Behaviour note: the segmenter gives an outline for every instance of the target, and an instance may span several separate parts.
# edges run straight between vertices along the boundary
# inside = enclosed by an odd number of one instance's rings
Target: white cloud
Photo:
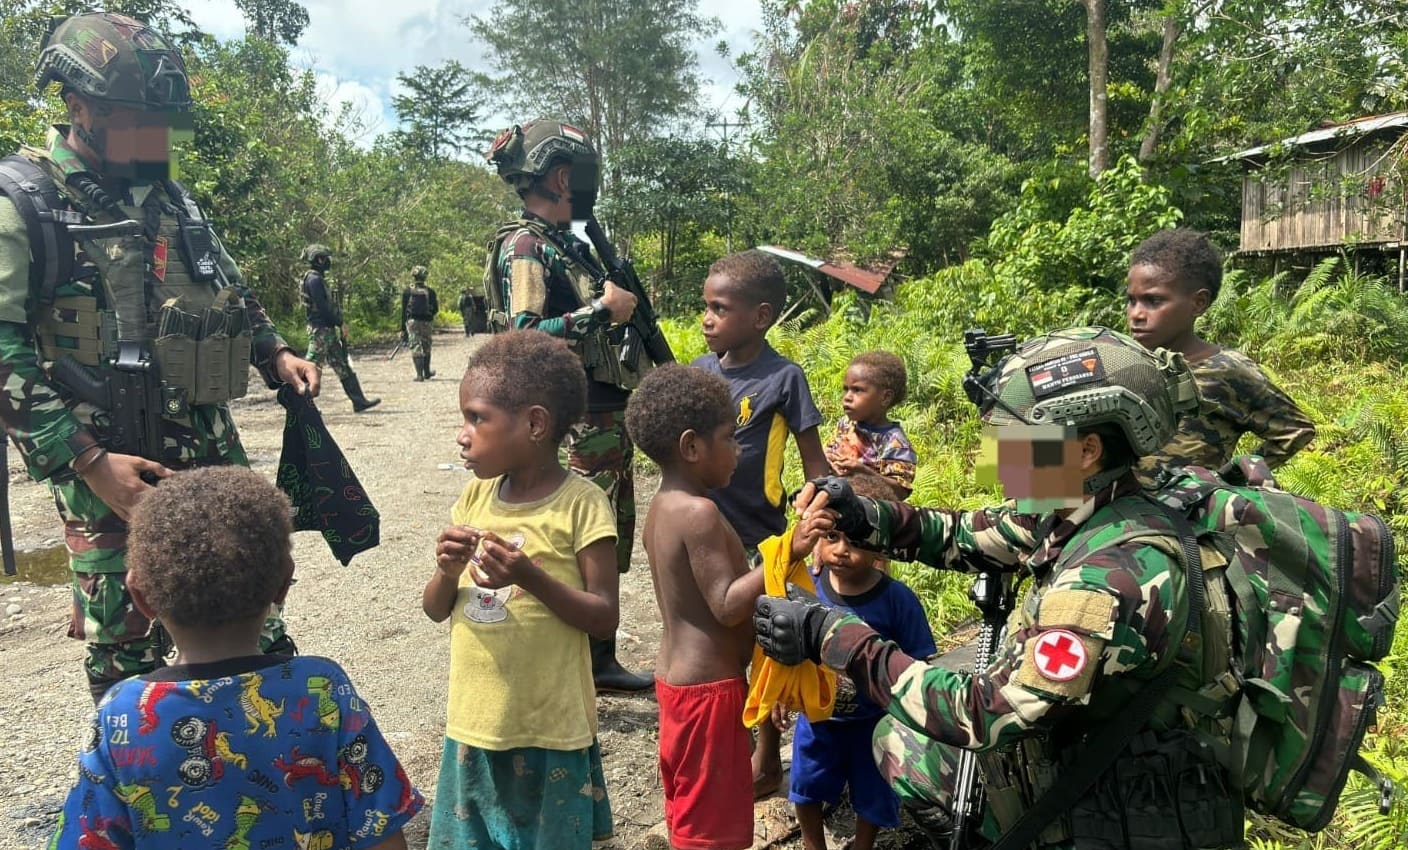
[[[356,142],[368,147],[377,136],[393,128],[387,118],[389,110],[387,101],[377,91],[362,83],[354,80],[342,80],[326,72],[314,70],[318,95],[328,107],[329,121],[336,121],[347,109],[347,116],[358,129]]]
[[[300,42],[290,54],[295,65],[312,69],[331,104],[351,103],[366,111],[368,122],[382,132],[395,126],[396,118],[390,106],[397,75],[419,65],[437,65],[452,58],[473,69],[489,71],[482,47],[461,22],[464,17],[482,15],[494,5],[490,0],[302,0],[311,20]],[[708,106],[730,110],[740,105],[732,93],[738,77],[729,64],[713,51],[720,37],[728,41],[734,55],[747,48],[762,20],[758,0],[714,0],[701,4],[701,13],[715,15],[724,23],[721,33],[695,44],[701,73],[707,80],[703,98]],[[199,26],[223,40],[243,36],[244,20],[232,0],[192,0],[191,14]]]

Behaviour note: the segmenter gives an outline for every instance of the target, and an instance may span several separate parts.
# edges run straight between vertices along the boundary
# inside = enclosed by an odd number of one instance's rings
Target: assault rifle
[[[66,355],[53,366],[53,378],[80,400],[108,412],[110,419],[105,446],[114,453],[138,456],[159,462],[163,462],[163,446],[161,413],[162,393],[157,366],[149,356],[135,350],[120,355],[117,364],[105,364],[96,372]],[[125,347],[133,344],[121,343]]]
[[[1015,573],[988,568],[979,572],[970,589],[969,596],[983,615],[974,662],[971,673],[980,673],[991,663],[1001,641],[1003,626],[1014,605],[1016,590]],[[965,330],[964,343],[971,365],[963,381],[965,392],[970,400],[981,409],[986,409],[995,398],[992,393],[993,379],[1001,367],[991,362],[993,355],[1015,350],[1016,338],[1012,334],[989,336],[981,329]],[[959,753],[955,774],[953,820],[950,850],[964,850],[971,829],[981,821],[984,802],[984,791],[978,773],[977,756],[972,750],[962,749]]]
[[[586,220],[585,231],[605,267],[605,277],[633,294],[637,300],[636,306],[625,328],[622,340],[620,359],[622,364],[631,370],[637,372],[642,351],[655,366],[676,360],[658,323],[658,318],[646,292],[630,261],[621,259],[594,216]]]

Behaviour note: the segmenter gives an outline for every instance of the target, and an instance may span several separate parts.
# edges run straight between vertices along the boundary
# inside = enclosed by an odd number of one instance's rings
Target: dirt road
[[[318,403],[328,425],[381,513],[381,545],[343,568],[318,536],[308,532],[295,535],[296,580],[285,617],[302,653],[332,656],[348,670],[413,780],[432,798],[443,737],[449,637],[447,626],[431,622],[420,610],[420,593],[433,565],[434,541],[469,474],[459,466],[454,439],[459,426],[457,386],[471,342],[455,332],[435,336],[435,379],[415,384],[410,358],[403,353],[388,363],[388,349],[355,351],[355,367],[368,394],[382,396],[382,406],[356,415],[331,372]],[[0,850],[42,847],[76,773],[74,757],[91,708],[81,668],[82,644],[67,638],[68,587],[24,582],[0,585],[0,713]],[[620,849],[646,845],[646,831],[664,817],[656,761],[656,706],[652,698],[599,698],[600,734]],[[635,567],[622,581],[621,658],[635,670],[649,667],[661,634],[643,550],[637,542]],[[30,482],[12,449],[9,463],[11,511],[17,548],[30,551],[58,545],[61,530],[46,489]],[[283,410],[262,385],[235,404],[235,415],[254,468],[273,477],[281,443]],[[759,828],[774,847],[801,846],[778,839],[790,829],[784,818],[761,818]],[[406,831],[412,848],[423,847],[428,816],[422,814]],[[655,483],[645,478],[638,482],[639,515],[643,518]]]

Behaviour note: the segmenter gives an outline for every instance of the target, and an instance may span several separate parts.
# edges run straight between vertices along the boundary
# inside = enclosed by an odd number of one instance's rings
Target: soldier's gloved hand
[[[836,476],[825,476],[810,481],[803,488],[795,502],[796,511],[804,515],[813,510],[828,509],[836,514],[835,528],[856,544],[861,544],[874,534],[877,512],[872,500],[856,496],[847,478]]]
[[[845,616],[844,610],[827,606],[815,596],[788,583],[788,598],[761,596],[755,604],[754,628],[757,641],[765,655],[787,665],[796,665],[808,660],[819,663],[824,637],[835,622]]]

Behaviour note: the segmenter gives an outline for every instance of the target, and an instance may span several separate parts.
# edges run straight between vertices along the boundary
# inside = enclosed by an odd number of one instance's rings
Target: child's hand
[[[819,540],[835,529],[835,514],[828,510],[813,510],[799,520],[793,531],[791,542],[791,562],[802,560],[810,554]]]
[[[485,532],[482,536],[477,559],[473,565],[477,584],[487,589],[495,589],[523,583],[537,568],[528,557],[517,545],[500,537],[492,532]]]
[[[775,702],[772,707],[770,713],[771,720],[774,726],[781,732],[787,731],[792,726],[793,713],[787,710],[785,706],[779,702]]]
[[[831,458],[831,464],[834,470],[841,476],[850,476],[861,472],[866,469],[864,463],[857,457],[839,457]]]
[[[436,554],[437,568],[448,577],[458,580],[467,565],[479,542],[480,532],[476,529],[466,526],[450,526],[442,531],[437,540]]]

